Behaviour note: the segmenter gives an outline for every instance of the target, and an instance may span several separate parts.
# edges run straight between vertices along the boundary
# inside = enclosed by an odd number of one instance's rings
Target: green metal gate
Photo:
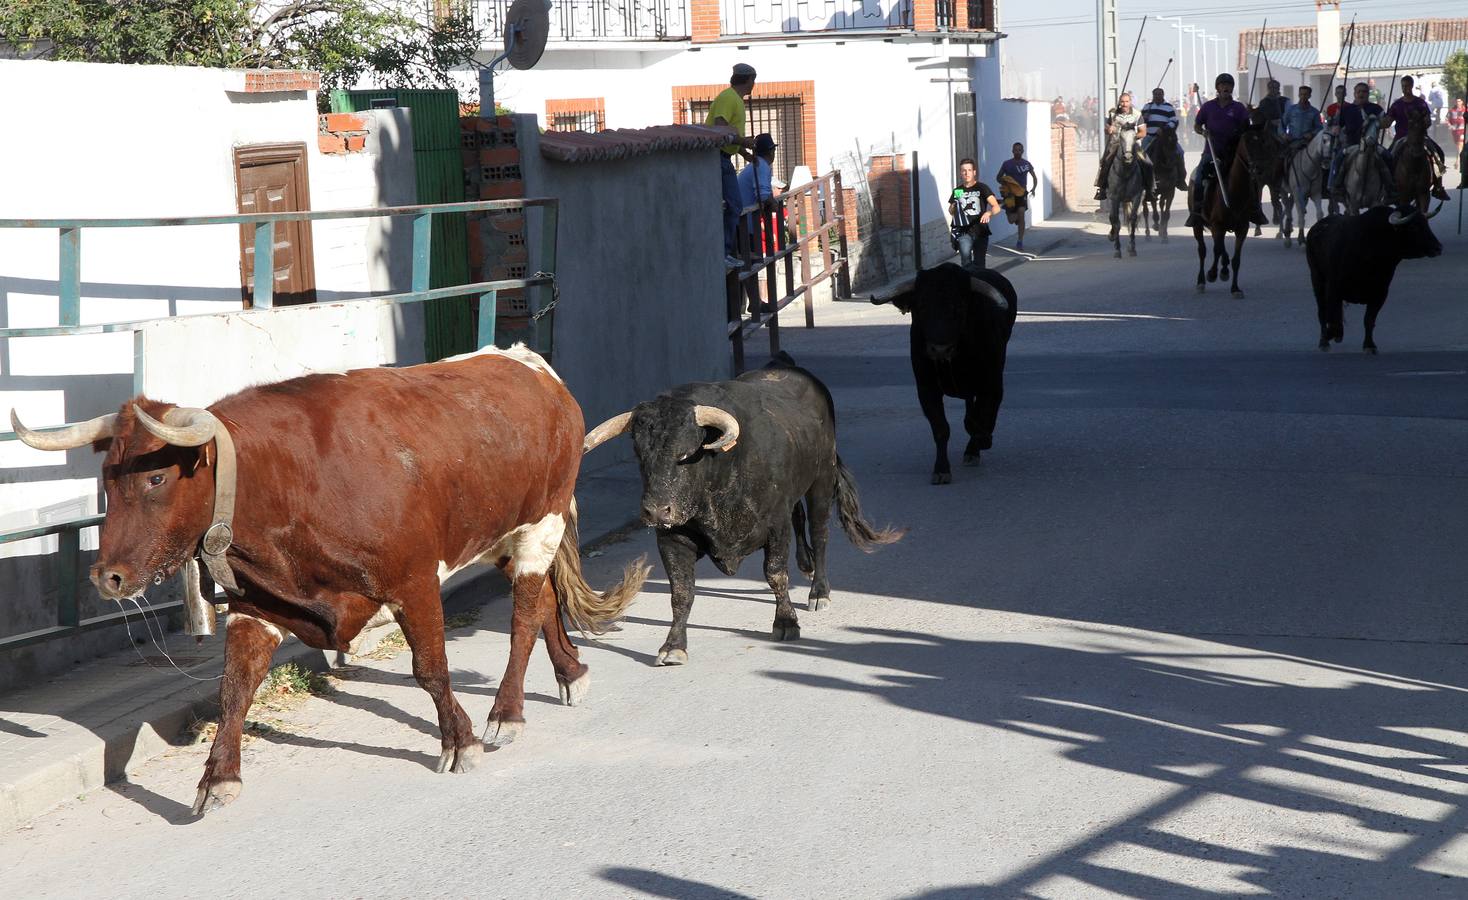
[[[451,203],[464,201],[464,179],[459,120],[459,100],[456,90],[334,90],[329,99],[332,112],[358,112],[374,108],[374,101],[390,101],[392,105],[411,109],[416,173],[417,204]],[[472,296],[429,305],[426,309],[425,355],[427,362],[474,350],[476,343]],[[464,214],[435,216],[432,222],[430,288],[445,287],[469,282],[467,227]]]

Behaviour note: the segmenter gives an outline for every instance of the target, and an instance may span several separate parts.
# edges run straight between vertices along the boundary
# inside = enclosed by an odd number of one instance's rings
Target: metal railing
[[[829,0],[823,3],[791,3],[786,0],[722,0],[721,28],[723,35],[768,34],[913,28],[913,0]]]
[[[690,34],[687,0],[550,0],[549,36],[552,40],[571,41],[644,40],[686,40]],[[471,0],[469,5],[473,24],[483,31],[485,41],[498,46],[502,40],[506,15],[512,0]]]
[[[936,23],[938,27],[953,30],[994,30],[994,0],[936,0]]]
[[[59,237],[58,325],[0,329],[0,339],[136,332],[147,324],[167,319],[271,315],[272,307],[276,222],[413,216],[413,230],[411,289],[404,293],[328,301],[333,305],[398,305],[479,295],[478,347],[494,343],[499,290],[526,289],[530,316],[530,343],[538,351],[545,349],[540,319],[554,306],[558,201],[550,197],[359,209],[143,219],[0,219],[0,229],[56,229]],[[253,309],[81,325],[81,231],[90,228],[137,228],[199,225],[254,225]],[[432,216],[542,207],[539,270],[532,276],[429,289]],[[0,533],[0,546],[52,535],[59,536],[55,565],[57,584],[57,625],[0,639],[0,651],[65,637],[123,620],[121,612],[82,619],[79,615],[80,530],[102,524],[105,515],[91,515]],[[142,393],[143,359],[135,354],[134,393]],[[152,605],[159,612],[182,606],[181,601]],[[0,432],[0,442],[19,439],[13,431]],[[36,431],[55,431],[70,425],[36,427]]]
[[[764,327],[768,329],[771,357],[779,352],[779,312],[797,299],[803,299],[806,328],[815,327],[812,291],[818,284],[830,280],[838,297],[850,296],[845,200],[839,172],[832,172],[780,195],[770,207],[752,206],[742,210],[737,234],[738,254],[744,265],[729,271],[726,280],[728,324],[736,374],[745,370],[745,339]]]

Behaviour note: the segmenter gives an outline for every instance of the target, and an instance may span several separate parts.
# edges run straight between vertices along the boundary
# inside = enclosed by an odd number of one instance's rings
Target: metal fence
[[[726,282],[728,325],[736,373],[745,371],[745,340],[763,327],[768,328],[771,357],[779,352],[779,312],[797,299],[803,299],[806,328],[815,327],[812,290],[822,282],[831,281],[838,297],[850,296],[845,200],[839,172],[831,172],[777,197],[772,207],[751,206],[742,210],[737,237],[741,267],[729,270]]]
[[[541,321],[554,306],[554,279],[558,200],[537,198],[358,209],[149,219],[0,219],[0,228],[53,229],[59,233],[59,310],[57,326],[0,328],[0,339],[112,333],[134,333],[159,318],[81,325],[81,233],[88,228],[134,228],[208,225],[253,226],[256,263],[253,276],[254,308],[186,317],[260,316],[272,313],[275,230],[277,222],[412,216],[413,232],[411,288],[408,292],[331,302],[335,304],[369,304],[381,306],[440,301],[475,295],[479,296],[478,347],[488,346],[495,340],[497,293],[502,290],[527,289],[530,309],[529,343],[539,352],[548,352],[549,322],[543,331]],[[529,277],[431,288],[431,241],[435,216],[450,216],[479,211],[533,208],[542,208],[540,271]],[[56,625],[0,639],[1,651],[61,638],[122,621],[121,612],[82,619],[79,614],[80,531],[101,524],[105,516],[93,515],[0,533],[0,545],[54,535],[59,538],[55,563],[58,588]],[[142,358],[135,357],[134,393],[141,393]],[[161,612],[181,606],[180,602],[153,605]],[[0,432],[0,441],[18,440],[15,432]],[[54,425],[35,429],[44,432],[70,426]]]
[[[691,34],[686,0],[549,0],[549,36],[552,40],[575,41],[602,40],[684,40]],[[470,7],[473,24],[483,30],[486,43],[498,45],[504,32],[506,16],[512,0],[472,0]]]

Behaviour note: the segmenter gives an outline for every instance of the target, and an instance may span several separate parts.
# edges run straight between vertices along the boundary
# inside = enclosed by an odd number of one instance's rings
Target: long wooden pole
[[[1404,30],[1399,30],[1399,44],[1393,71],[1392,77],[1386,104],[1384,108],[1389,108],[1397,81],[1397,72],[1399,67],[1405,35]]]
[[[1353,38],[1355,19],[1354,13],[1348,30],[1347,37],[1339,52],[1336,65],[1332,70],[1330,78],[1327,83],[1325,92],[1323,96],[1321,110],[1322,114],[1333,100],[1331,91],[1336,73],[1340,68],[1343,56],[1347,61],[1347,72],[1349,67],[1349,58],[1347,54]]]
[[[1252,100],[1254,90],[1254,85],[1257,80],[1254,76],[1254,72],[1257,67],[1260,56],[1262,55],[1265,35],[1267,31],[1267,18],[1265,18],[1261,30],[1258,49],[1256,53],[1255,65],[1250,70],[1251,75],[1247,105],[1253,107]]]

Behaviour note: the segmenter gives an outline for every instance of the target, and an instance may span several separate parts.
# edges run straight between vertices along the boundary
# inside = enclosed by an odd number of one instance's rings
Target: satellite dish
[[[549,0],[514,0],[506,13],[504,28],[504,51],[480,71],[481,116],[492,117],[495,109],[493,79],[493,71],[501,62],[508,61],[512,67],[523,70],[532,68],[542,57],[549,34]]]
[[[544,51],[549,32],[549,0],[514,0],[506,15],[504,37],[505,55],[512,67],[523,70],[532,68],[540,59]]]

